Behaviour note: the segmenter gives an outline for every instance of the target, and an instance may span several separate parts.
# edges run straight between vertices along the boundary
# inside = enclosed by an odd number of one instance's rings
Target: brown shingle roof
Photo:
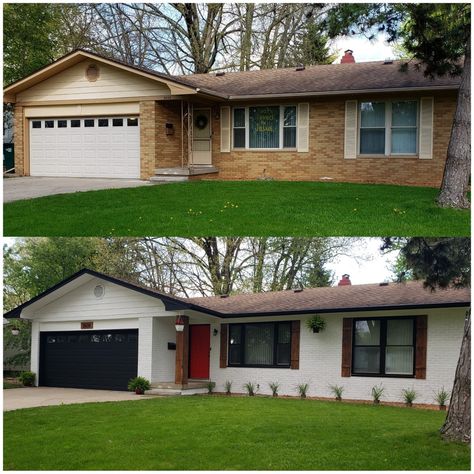
[[[391,283],[385,286],[378,284],[372,284],[330,287],[312,288],[297,292],[293,290],[253,294],[245,294],[226,297],[206,297],[192,298],[184,300],[206,309],[225,315],[279,313],[329,312],[353,310],[411,307],[449,306],[457,306],[470,305],[470,289],[451,289],[431,291],[423,288],[422,282],[408,282],[403,284]]]
[[[182,76],[176,76],[180,81],[192,86],[206,89],[230,96],[258,96],[268,94],[326,93],[330,92],[363,91],[408,88],[425,88],[438,87],[455,88],[459,87],[460,77],[439,77],[432,79],[424,76],[422,66],[418,70],[413,62],[409,63],[406,73],[399,70],[403,61],[394,61],[389,64],[378,61],[347,64],[337,64],[310,66],[300,72],[292,68],[247,71],[226,73],[222,76],[217,76],[213,73]]]

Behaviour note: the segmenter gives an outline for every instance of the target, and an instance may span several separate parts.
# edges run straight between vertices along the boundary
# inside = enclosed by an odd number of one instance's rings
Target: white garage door
[[[140,178],[140,134],[139,119],[135,117],[103,117],[95,118],[30,119],[30,176],[104,177],[111,178]]]

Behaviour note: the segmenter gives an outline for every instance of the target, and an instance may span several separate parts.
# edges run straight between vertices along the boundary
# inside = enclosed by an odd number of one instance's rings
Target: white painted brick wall
[[[153,365],[151,382],[167,382],[174,381],[175,377],[175,366],[176,350],[168,350],[168,342],[176,343],[175,316],[168,318],[155,318],[153,350]]]
[[[224,369],[219,369],[219,355],[220,337],[211,337],[211,379],[217,383],[216,390],[223,391],[225,380],[233,381],[232,391],[244,393],[243,384],[249,381],[260,384],[260,393],[271,394],[268,382],[280,382],[280,395],[297,395],[296,388],[297,383],[310,383],[308,396],[332,397],[329,385],[344,385],[344,398],[352,399],[371,400],[371,386],[382,384],[385,388],[383,400],[392,401],[402,401],[401,392],[403,388],[414,388],[418,393],[417,403],[433,403],[433,393],[443,386],[451,391],[462,338],[465,312],[464,308],[424,311],[428,316],[428,328],[427,375],[426,379],[373,377],[341,377],[342,333],[342,319],[345,315],[337,314],[324,316],[327,322],[326,330],[318,334],[311,333],[305,326],[306,317],[301,319],[300,360],[300,370],[267,368],[244,368],[228,367]],[[388,312],[366,315],[375,316],[422,314],[404,311],[392,314]],[[357,317],[365,316],[357,312],[348,316]],[[240,322],[243,320],[227,320],[226,323]],[[300,319],[299,318],[277,318],[281,320]],[[251,320],[258,321],[258,317]]]
[[[138,376],[144,377],[150,381],[152,380],[153,370],[153,326],[154,326],[152,317],[143,317],[139,318],[138,331]]]

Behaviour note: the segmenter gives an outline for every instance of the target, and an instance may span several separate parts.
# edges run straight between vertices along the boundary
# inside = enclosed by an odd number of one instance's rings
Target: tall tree
[[[437,202],[442,207],[468,208],[470,204],[467,195],[470,172],[470,95],[471,87],[470,72],[471,8],[469,3],[422,3],[384,4],[343,4],[333,7],[329,12],[326,20],[330,36],[363,34],[371,38],[378,32],[386,35],[388,43],[401,42],[405,51],[422,62],[424,74],[430,77],[448,75],[460,75],[461,79],[453,125],[447,152],[447,158],[441,187]]]
[[[425,286],[434,291],[438,288],[457,287],[469,287],[471,279],[471,251],[469,238],[422,238],[396,239],[386,238],[381,249],[385,250],[397,245],[405,259],[407,268],[412,271],[415,278],[424,280]],[[464,331],[449,408],[445,422],[440,431],[444,439],[466,442],[470,442],[471,434],[470,392],[471,380],[471,358],[470,347],[471,333],[470,310],[466,315]]]

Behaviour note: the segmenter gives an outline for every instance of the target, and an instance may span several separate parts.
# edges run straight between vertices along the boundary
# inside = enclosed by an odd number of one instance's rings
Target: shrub
[[[316,314],[315,316],[314,316],[308,320],[306,322],[307,327],[315,333],[317,333],[323,330],[325,330],[324,329],[326,325],[326,321]]]
[[[34,386],[36,377],[35,373],[28,371],[26,371],[21,373],[20,378],[21,381],[24,386]]]
[[[297,390],[301,398],[306,398],[307,393],[309,389],[309,384],[307,383],[302,383],[297,385]]]
[[[344,390],[344,388],[343,386],[333,385],[329,387],[331,391],[334,395],[336,400],[341,401],[342,399],[342,394]]]
[[[225,389],[225,392],[228,396],[229,395],[231,394],[232,382],[227,380],[224,385]]]
[[[412,388],[410,389],[403,389],[402,392],[403,398],[405,402],[406,405],[411,406],[416,398],[417,398],[417,394],[415,390]]]
[[[206,385],[208,390],[208,394],[212,394],[214,389],[216,385],[216,383],[211,381],[208,381]]]
[[[151,385],[150,383],[146,378],[142,377],[135,377],[130,380],[128,384],[128,389],[131,391],[135,391],[136,394],[142,394],[147,390],[151,389]]]
[[[442,388],[435,393],[435,397],[434,398],[440,407],[444,407],[446,406],[446,402],[449,400],[450,396],[450,392],[446,391],[444,387],[444,385]]]
[[[278,392],[280,385],[278,382],[272,382],[268,384],[272,392],[272,396],[274,397],[278,397]]]
[[[380,401],[385,389],[382,385],[378,386],[373,386],[371,390],[372,397],[375,404],[378,404]]]
[[[253,384],[255,383],[248,381],[250,382],[248,382],[244,384],[244,388],[247,392],[248,396],[253,396],[257,393],[259,386],[260,385]]]

